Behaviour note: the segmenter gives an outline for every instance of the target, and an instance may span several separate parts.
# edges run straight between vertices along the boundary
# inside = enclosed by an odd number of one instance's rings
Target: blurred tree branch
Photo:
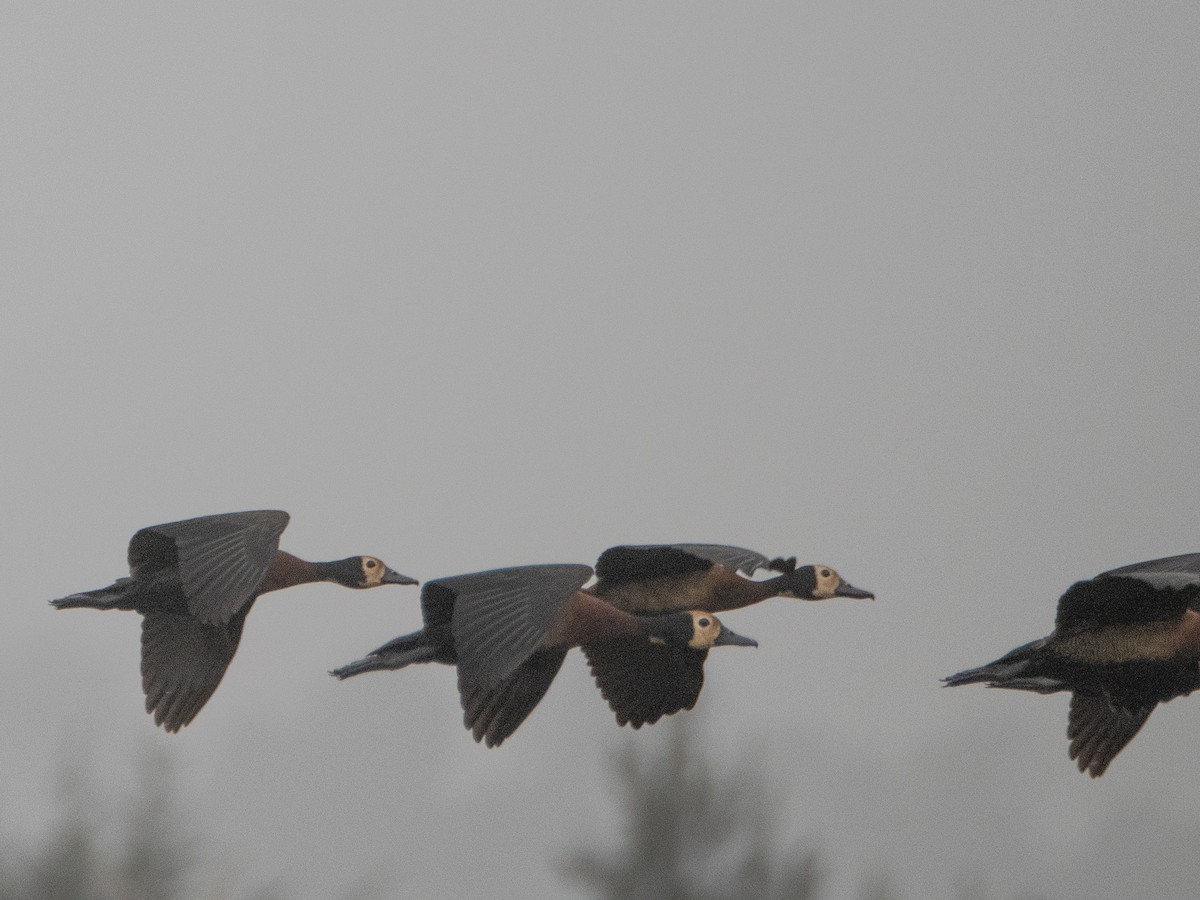
[[[565,877],[590,887],[598,900],[818,900],[823,896],[827,868],[818,850],[779,846],[777,838],[782,818],[779,793],[772,791],[764,757],[753,751],[744,751],[733,769],[719,772],[710,761],[702,734],[685,717],[672,721],[670,740],[662,752],[644,750],[645,744],[628,743],[614,755],[613,766],[616,800],[622,814],[621,840],[615,852],[608,854],[586,845],[570,854],[562,867]],[[861,900],[899,900],[901,895],[888,872],[874,872],[857,892]],[[986,900],[991,896],[983,885],[959,885],[957,900]]]
[[[291,894],[282,880],[275,879],[265,886],[247,887],[229,867],[205,865],[202,835],[196,833],[179,799],[174,758],[161,746],[144,749],[137,764],[137,791],[114,816],[98,808],[87,782],[74,767],[64,770],[60,792],[60,814],[49,836],[23,845],[9,832],[0,836],[0,900],[235,900],[283,900]],[[340,894],[341,900],[372,900],[383,896],[389,886],[387,879],[377,874],[362,878]]]
[[[598,897],[608,900],[817,900],[824,872],[818,852],[792,848],[782,851],[774,844],[780,816],[756,760],[744,760],[734,772],[717,774],[704,754],[695,750],[697,735],[684,718],[671,724],[671,739],[665,753],[653,757],[628,745],[615,756],[614,772],[624,821],[624,842],[614,856],[588,848],[577,850],[568,860],[564,869],[569,878],[591,885]]]

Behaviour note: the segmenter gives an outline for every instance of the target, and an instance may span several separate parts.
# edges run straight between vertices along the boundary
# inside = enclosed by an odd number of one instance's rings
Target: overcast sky
[[[486,751],[463,730],[452,669],[432,666],[335,683],[325,672],[420,624],[417,590],[306,586],[259,602],[225,682],[192,726],[168,737],[141,710],[136,615],[52,611],[44,601],[122,576],[127,539],[140,526],[208,513],[276,506],[293,514],[282,546],[312,560],[369,552],[421,580],[507,564],[591,561],[612,543],[716,541],[833,565],[878,603],[773,601],[726,617],[760,649],[714,651],[696,713],[718,760],[761,749],[795,840],[826,849],[839,897],[886,870],[907,898],[946,898],[967,881],[1005,898],[1036,889],[1060,899],[1193,898],[1200,873],[1195,700],[1165,705],[1099,782],[1080,775],[1066,757],[1066,697],[938,687],[938,679],[1050,631],[1056,598],[1071,582],[1114,566],[1200,548],[1200,119],[1200,12],[1194,4],[243,3],[14,4],[0,27],[0,422],[0,538],[6,587],[0,642],[0,823],[39,833],[65,757],[118,794],[148,742],[173,748],[207,845],[247,881],[289,872],[301,900],[319,900],[366,873],[396,873],[403,897],[570,897],[552,862],[579,842],[618,842],[605,760],[627,742],[662,747],[666,729],[619,730],[575,653],[545,701],[503,749]]]

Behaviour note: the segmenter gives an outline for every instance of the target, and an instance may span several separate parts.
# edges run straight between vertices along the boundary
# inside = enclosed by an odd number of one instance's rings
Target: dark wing
[[[1190,553],[1138,563],[1107,571],[1096,577],[1101,578],[1116,576],[1138,579],[1156,588],[1190,589],[1195,593],[1200,593],[1200,553]]]
[[[1200,586],[1179,588],[1167,584],[1165,579],[1172,577],[1163,572],[1151,577],[1129,573],[1107,573],[1090,580],[1076,582],[1059,599],[1055,623],[1060,630],[1082,627],[1128,626],[1179,619],[1197,597]]]
[[[245,615],[239,615],[225,625],[207,625],[186,614],[158,611],[144,613],[142,628],[142,677],[147,713],[153,713],[155,722],[170,732],[176,732],[194,718],[215,691],[235,653],[241,636]]]
[[[130,569],[136,579],[152,572],[177,565],[189,611],[203,622],[225,623],[256,594],[278,549],[279,537],[290,520],[286,511],[258,510],[207,516],[143,528],[130,541],[128,554]]]
[[[744,548],[713,544],[677,544],[673,545],[623,545],[610,548],[602,553],[596,564],[596,576],[607,585],[684,575],[706,571],[716,564],[751,576],[757,569],[768,567],[770,561],[761,554]]]
[[[537,651],[498,685],[490,690],[477,685],[460,685],[460,696],[464,711],[464,725],[471,730],[476,741],[484,740],[488,747],[497,747],[518,728],[545,695],[561,667],[567,653],[566,648],[550,648]]]
[[[450,590],[454,595],[452,630],[457,655],[460,687],[492,689],[531,656],[566,612],[574,595],[592,576],[591,568],[583,565],[559,564],[507,568],[440,579],[432,582]]]
[[[671,546],[675,549],[690,554],[715,564],[724,566],[734,571],[739,571],[746,575],[753,575],[758,568],[770,568],[770,561],[761,554],[745,548],[713,544],[679,544]]]
[[[582,646],[598,687],[621,725],[629,724],[636,728],[656,722],[661,716],[693,708],[703,685],[703,667],[708,651],[650,643],[644,637],[624,636]]]
[[[1071,698],[1067,736],[1070,740],[1069,757],[1076,761],[1081,772],[1087,772],[1094,778],[1100,777],[1114,758],[1136,735],[1154,708],[1154,704],[1137,708],[1114,706],[1104,694],[1075,692]]]

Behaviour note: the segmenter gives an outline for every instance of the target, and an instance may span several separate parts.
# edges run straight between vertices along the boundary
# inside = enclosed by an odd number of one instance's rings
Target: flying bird
[[[556,564],[506,568],[427,581],[422,591],[423,630],[394,639],[366,657],[331,673],[342,679],[369,671],[398,669],[416,662],[437,662],[456,665],[465,726],[489,747],[498,746],[518,728],[547,692],[571,647],[580,646],[587,657],[597,684],[620,723],[639,727],[696,704],[703,682],[703,667],[709,647],[727,645],[757,646],[756,642],[728,630],[713,614],[695,609],[648,616],[629,613],[582,589],[593,573],[586,565]]]
[[[1133,739],[1158,703],[1185,696],[1200,687],[1200,614],[1195,610],[1200,596],[1200,552],[1127,565],[1075,583],[1059,598],[1054,630],[1046,637],[1021,646],[985,666],[960,672],[943,680],[948,687],[981,682],[992,687],[1047,693],[1071,692],[1067,732],[1070,758],[1093,778],[1101,777],[1117,754]]]
[[[141,528],[130,541],[128,555],[129,575],[104,588],[74,594],[51,602],[56,609],[85,608],[131,610],[142,614],[142,680],[147,710],[166,731],[175,732],[193,720],[217,688],[236,651],[247,615],[260,594],[311,582],[330,581],[350,588],[365,589],[387,584],[414,585],[416,580],[398,573],[373,556],[356,556],[329,562],[308,562],[278,548],[280,536],[290,519],[286,511],[260,510],[206,516]]]
[[[587,590],[626,612],[648,613],[693,609],[714,612],[738,609],[774,597],[788,597],[811,601],[835,598],[874,599],[873,593],[852,586],[828,565],[797,565],[796,557],[769,559],[760,553],[740,547],[712,544],[678,544],[670,545],[625,545],[613,547],[601,553],[594,570],[598,581]],[[748,578],[760,569],[782,573],[760,581]]]

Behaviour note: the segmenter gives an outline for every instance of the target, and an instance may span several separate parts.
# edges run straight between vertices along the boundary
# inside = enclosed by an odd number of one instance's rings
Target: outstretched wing
[[[557,674],[567,654],[566,648],[546,648],[536,651],[496,687],[488,689],[478,685],[467,685],[460,692],[464,713],[464,725],[471,730],[475,741],[484,741],[488,747],[497,747],[518,728],[545,695]]]
[[[193,720],[217,688],[237,649],[245,617],[243,613],[224,625],[205,624],[186,614],[156,610],[144,614],[142,626],[142,677],[147,712],[152,713],[156,723],[174,733]]]
[[[643,636],[623,636],[584,645],[583,649],[598,687],[621,725],[629,724],[636,729],[645,724],[652,724],[664,715],[693,708],[703,685],[703,667],[708,651],[651,643]]]
[[[1067,737],[1070,741],[1069,755],[1077,764],[1081,772],[1087,772],[1094,778],[1100,777],[1114,758],[1136,735],[1154,708],[1154,703],[1134,709],[1114,705],[1102,694],[1075,692],[1070,703]]]
[[[289,521],[287,512],[275,510],[258,510],[207,516],[147,527],[137,532],[130,542],[128,556],[130,570],[136,579],[156,571],[177,566],[182,587],[191,613],[204,623],[225,623],[256,594],[278,549],[279,538]]]
[[[431,583],[449,589],[454,595],[452,629],[458,664],[460,691],[494,688],[531,656],[565,614],[574,595],[591,577],[592,569],[586,565],[558,564],[506,568],[439,579]]]

